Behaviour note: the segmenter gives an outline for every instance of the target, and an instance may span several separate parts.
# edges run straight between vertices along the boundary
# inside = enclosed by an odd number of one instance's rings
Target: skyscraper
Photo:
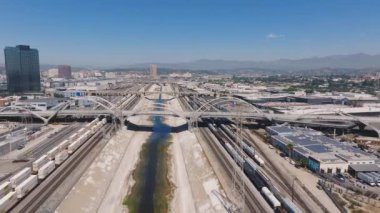
[[[8,92],[11,93],[38,92],[40,92],[41,88],[40,75],[39,58],[38,49],[32,49],[26,45],[18,45],[15,47],[5,47],[4,51],[5,59],[5,65],[7,78],[7,82]]]
[[[155,80],[158,79],[157,72],[157,65],[155,64],[150,64],[150,75],[151,79]]]
[[[65,79],[71,78],[71,66],[67,65],[58,65],[58,77],[61,78],[67,78]]]

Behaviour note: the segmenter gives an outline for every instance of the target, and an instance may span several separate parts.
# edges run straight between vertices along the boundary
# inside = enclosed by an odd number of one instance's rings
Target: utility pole
[[[292,187],[292,203],[294,200],[294,183],[296,178],[297,177],[293,176]]]
[[[237,156],[234,157],[235,162],[239,162],[237,168],[236,166],[234,167],[233,184],[233,189],[232,191],[236,199],[237,205],[237,209],[233,212],[244,212],[245,204],[245,185],[243,180],[242,175],[244,175],[243,169],[243,165],[240,165],[240,163],[237,158]],[[242,152],[243,154],[243,149],[241,140],[242,128],[242,123],[241,110],[239,105],[235,108],[237,108],[237,117],[235,118],[236,122],[235,136],[235,142],[237,150],[236,151],[239,156]]]

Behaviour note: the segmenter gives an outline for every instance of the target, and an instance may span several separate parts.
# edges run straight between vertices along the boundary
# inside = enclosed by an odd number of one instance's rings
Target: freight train
[[[107,122],[104,117],[101,121],[97,118],[81,129],[67,140],[65,140],[42,156],[33,162],[31,167],[24,168],[13,176],[7,181],[0,185],[0,212],[8,212],[18,201],[24,197],[49,175],[82,145],[98,130],[104,126]]]
[[[281,203],[276,197],[271,190],[270,190],[273,186],[269,178],[261,171],[261,167],[264,165],[264,161],[258,156],[254,148],[248,145],[244,141],[240,140],[240,143],[236,144],[232,144],[229,142],[234,140],[225,139],[225,136],[231,137],[233,139],[234,135],[224,124],[220,124],[222,131],[212,124],[208,124],[208,126],[212,133],[213,133],[237,164],[237,165],[242,166],[244,172],[249,179],[253,184],[261,193],[264,198],[273,209],[277,212],[302,212],[289,200],[284,199]],[[235,149],[239,144],[244,152],[245,153],[240,153]]]

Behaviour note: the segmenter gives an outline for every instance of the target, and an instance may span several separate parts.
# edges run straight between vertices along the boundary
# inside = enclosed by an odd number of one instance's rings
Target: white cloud
[[[284,35],[272,33],[269,33],[267,36],[267,38],[272,39],[284,38],[286,36]]]

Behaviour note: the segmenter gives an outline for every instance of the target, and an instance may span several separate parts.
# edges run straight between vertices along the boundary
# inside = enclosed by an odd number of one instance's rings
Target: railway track
[[[244,139],[250,143],[250,145],[254,146],[256,150],[260,155],[262,157],[265,159],[266,164],[264,167],[265,172],[271,176],[278,185],[286,191],[289,192],[293,192],[292,185],[282,177],[282,175],[274,171],[277,171],[276,166],[274,166],[272,162],[262,151],[253,141],[254,141],[252,137],[246,132],[242,130],[242,135]],[[316,209],[312,209],[304,200],[294,189],[294,193],[293,195],[296,202],[307,212],[316,212]]]
[[[250,211],[248,212],[259,212],[257,213],[268,212],[273,211],[268,205],[265,200],[258,200],[251,190],[253,187],[253,190],[257,190],[255,188],[249,179],[244,175],[246,184],[244,185],[251,184],[251,189],[247,187],[245,191],[246,206]],[[238,165],[232,165],[231,162],[226,159],[226,157],[221,151],[219,147],[218,148],[209,134],[213,134],[211,132],[207,133],[205,129],[208,129],[206,128],[198,128],[202,134],[203,138],[205,138],[208,142],[213,151],[216,155],[223,168],[229,175],[232,180],[233,175],[233,171],[230,169]],[[179,100],[181,106],[185,109],[193,109],[193,108],[184,98],[180,97]],[[264,205],[266,204],[266,208],[261,205],[265,204]],[[258,192],[260,195],[261,196],[260,192]]]
[[[29,150],[24,153],[21,154],[18,158],[22,159],[23,158],[37,158],[41,156],[49,150],[60,142],[62,141],[73,132],[76,130],[79,124],[73,124],[75,125],[64,127],[64,130],[60,130],[60,132],[56,134],[52,137],[44,139],[45,140],[41,142]]]
[[[208,133],[203,128],[199,128],[200,132],[201,132],[203,137],[207,140],[210,145],[210,146],[216,155],[218,159],[223,167],[225,171],[227,171],[231,178],[232,180],[233,172],[231,169],[234,166],[230,164],[230,162],[225,159],[224,155],[214,143],[212,139]],[[251,211],[248,212],[258,212],[256,213],[268,212],[268,208],[264,208],[262,205],[262,201],[257,200],[255,196],[252,192],[252,191],[247,189],[245,190],[246,194],[245,196],[247,208]]]
[[[98,131],[95,135],[94,135],[87,141],[60,166],[51,174],[23,199],[10,211],[11,213],[26,212],[36,212],[43,203],[59,186],[69,175],[72,171],[86,156],[98,143],[103,137],[103,131]],[[107,132],[113,127],[109,124],[104,126],[105,130],[104,131]]]

